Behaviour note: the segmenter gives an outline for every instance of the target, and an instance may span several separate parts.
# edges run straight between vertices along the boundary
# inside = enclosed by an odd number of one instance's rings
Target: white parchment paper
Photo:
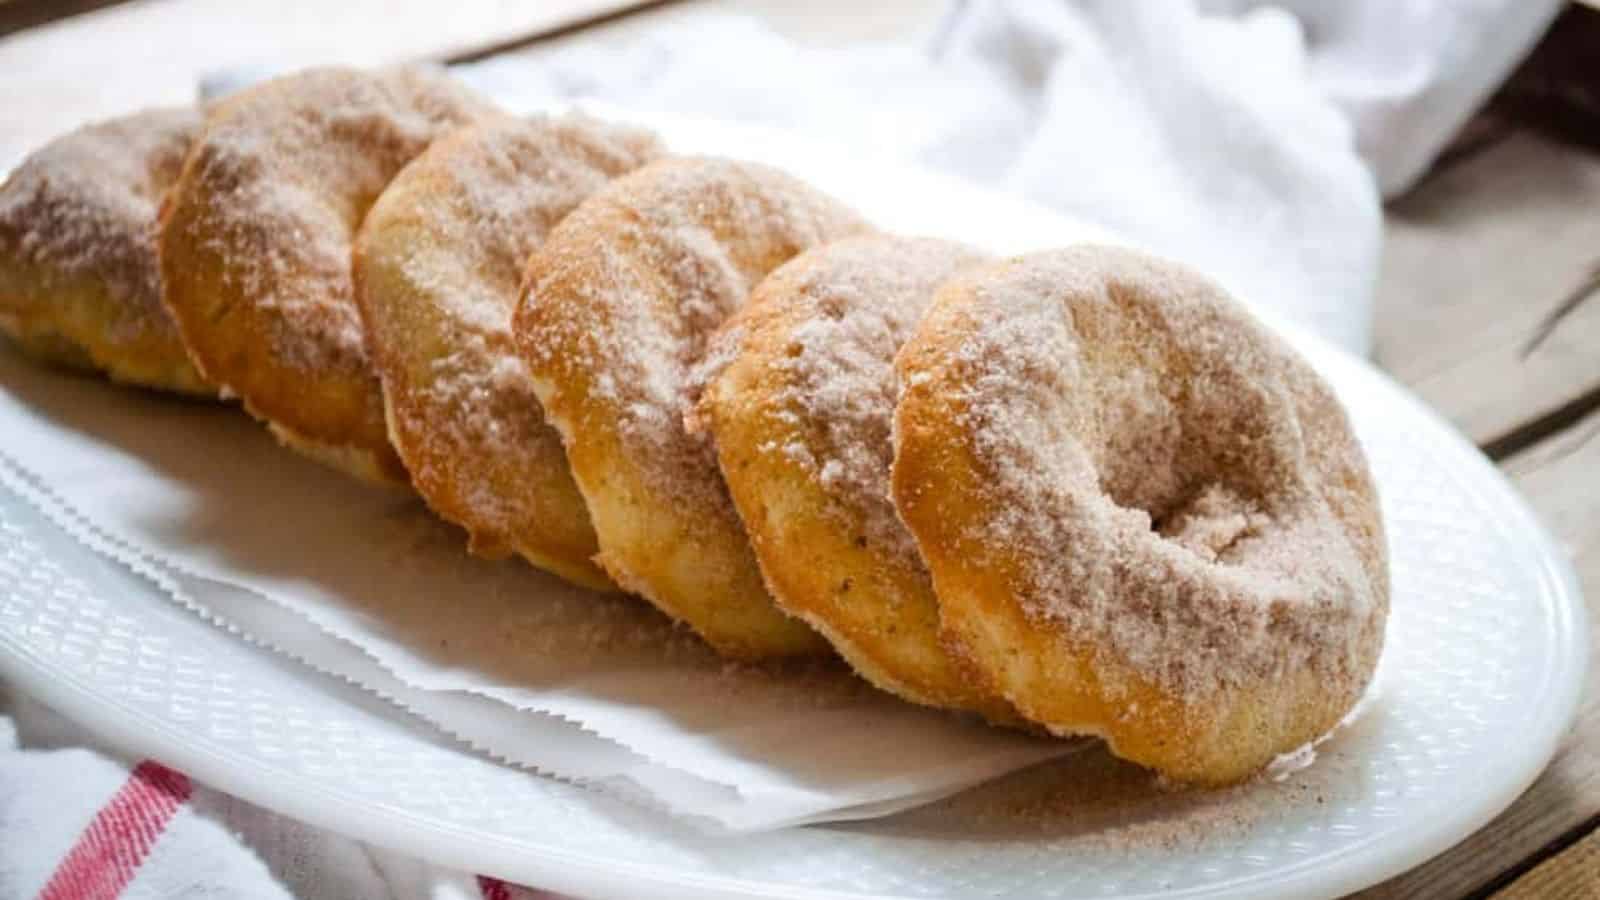
[[[262,427],[231,406],[164,397],[35,367],[0,351],[0,453],[11,465],[5,480],[87,543],[145,560],[175,599],[271,648],[374,690],[490,755],[558,777],[580,780],[678,814],[742,831],[895,812],[1063,753],[1077,745],[1024,736],[904,703],[868,687],[834,662],[811,662],[761,668],[729,665],[640,600],[577,589],[517,561],[489,562],[466,555],[462,533],[434,518],[414,495],[363,485],[277,447]]]

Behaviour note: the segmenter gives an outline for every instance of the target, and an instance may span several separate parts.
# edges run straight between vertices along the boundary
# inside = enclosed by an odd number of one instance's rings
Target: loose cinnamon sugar
[[[1019,601],[1031,617],[1113,655],[1142,676],[1187,700],[1309,669],[1337,695],[1356,694],[1380,643],[1387,587],[1360,453],[1329,394],[1307,367],[1206,282],[1174,267],[1162,268],[1120,250],[1081,248],[1031,257],[972,276],[974,327],[954,354],[965,418],[951,425],[967,434],[992,496],[976,540],[1023,563]]]
[[[200,111],[190,108],[151,110],[81,128],[48,144],[25,160],[0,187],[0,255],[37,267],[47,277],[91,277],[101,282],[116,305],[102,324],[105,338],[114,343],[155,335],[177,343],[176,329],[161,304],[154,231],[160,199],[176,177],[201,123]]]
[[[872,823],[875,831],[930,837],[981,835],[982,840],[1018,839],[1036,845],[1047,843],[1052,854],[1083,854],[1087,864],[1119,863],[1127,858],[1156,855],[1171,861],[1173,852],[1231,853],[1264,829],[1274,829],[1287,820],[1335,814],[1339,809],[1367,803],[1368,777],[1361,773],[1370,760],[1352,746],[1372,739],[1366,715],[1374,697],[1369,693],[1328,737],[1284,755],[1255,776],[1239,784],[1221,789],[1199,789],[1173,784],[1156,773],[1115,757],[1101,741],[1084,739],[1078,752],[1001,778],[932,805]]]
[[[1264,775],[1230,788],[1203,790],[1171,785],[1150,771],[1112,756],[1102,743],[1087,740],[1082,751],[1003,778],[934,805],[874,824],[876,830],[927,836],[958,830],[958,834],[981,834],[984,840],[1021,840],[1036,844],[1046,842],[1058,854],[1081,854],[1098,864],[1115,863],[1121,858],[1154,855],[1170,860],[1173,854],[1235,847],[1265,823],[1282,818],[1288,810],[1333,806],[1347,801],[1348,786],[1336,776],[1346,767],[1340,758],[1324,759],[1325,765],[1279,778]]]

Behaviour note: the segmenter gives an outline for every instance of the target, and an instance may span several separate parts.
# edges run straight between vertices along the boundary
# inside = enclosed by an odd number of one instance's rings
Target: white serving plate
[[[998,800],[1041,789],[1064,770],[1030,774],[892,819],[726,838],[493,762],[359,689],[259,649],[171,604],[153,585],[82,547],[12,492],[0,488],[0,674],[133,753],[148,755],[245,799],[311,823],[460,869],[579,895],[682,897],[1334,897],[1422,863],[1472,832],[1515,799],[1546,764],[1574,714],[1586,663],[1586,620],[1575,578],[1527,507],[1493,466],[1428,409],[1367,365],[1308,337],[1294,338],[1347,404],[1381,486],[1393,561],[1393,611],[1380,678],[1362,714],[1323,745],[1311,767],[1233,793],[1215,804],[1180,797],[1148,803],[1095,824],[1071,809],[1018,810]],[[1062,244],[1101,233],[1042,210],[923,172],[834,156],[761,131],[655,119],[678,145],[775,161],[847,198],[888,225],[1007,249]]]

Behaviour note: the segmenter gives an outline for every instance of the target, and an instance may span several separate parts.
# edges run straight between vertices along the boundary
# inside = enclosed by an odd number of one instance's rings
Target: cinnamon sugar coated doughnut
[[[1373,483],[1340,405],[1309,367],[1209,281],[1177,265],[1124,249],[1082,247],[1025,257],[960,274],[940,290],[935,305],[896,359],[903,392],[897,411],[893,496],[932,573],[945,627],[956,645],[1024,715],[1062,734],[1101,734],[1116,753],[1179,780],[1212,784],[1236,781],[1333,728],[1368,684],[1381,648],[1388,607],[1386,551]]]
[[[500,118],[467,126],[440,139],[398,173],[368,214],[354,244],[356,296],[374,362],[381,377],[390,437],[417,489],[437,513],[467,529],[474,553],[495,558],[515,551],[533,563],[591,588],[615,588],[591,560],[598,549],[585,506],[569,471],[558,433],[546,422],[525,364],[512,343],[511,324],[525,262],[565,214],[607,181],[659,155],[659,143],[647,133],[578,116],[555,119]]]
[[[186,393],[215,394],[192,367],[174,324],[161,303],[155,232],[160,199],[176,178],[200,126],[201,114],[193,108],[155,109],[80,128],[51,142],[27,158],[0,186],[0,329],[28,354],[51,361],[100,370],[116,381]]]
[[[440,72],[410,67],[373,71],[323,67],[273,79],[223,99],[211,112],[163,211],[160,251],[165,300],[200,371],[241,400],[287,444],[331,464],[376,480],[404,482],[407,474],[388,442],[379,383],[369,361],[351,286],[351,242],[364,214],[396,172],[441,133],[489,112],[491,108]]]
[[[688,433],[684,420],[698,396],[693,370],[701,362],[709,335],[742,304],[761,277],[807,248],[866,228],[846,207],[786,174],[761,165],[703,158],[660,160],[609,184],[565,218],[531,259],[514,329],[547,415],[562,433],[570,464],[597,531],[601,566],[623,587],[641,594],[731,656],[755,658],[824,652],[827,644],[807,626],[779,611],[768,594],[706,438]]]
[[[931,301],[937,286],[958,270],[983,260],[972,249],[940,240],[865,235],[809,250],[772,272],[717,334],[710,359],[727,358],[726,368],[711,377],[701,403],[702,418],[714,437],[720,466],[772,593],[782,607],[816,627],[865,678],[886,690],[919,703],[981,712],[995,719],[1015,719],[1012,709],[949,656],[941,642],[937,604],[930,577],[890,500],[891,426],[897,391],[892,359]]]

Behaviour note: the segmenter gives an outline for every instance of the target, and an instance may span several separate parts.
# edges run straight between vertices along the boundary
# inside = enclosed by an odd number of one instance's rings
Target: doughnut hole
[[[1082,362],[1076,382],[1056,398],[1067,404],[1082,403],[1083,438],[1098,479],[1095,491],[1117,510],[1142,516],[1147,529],[1211,562],[1238,561],[1238,544],[1267,525],[1284,479],[1292,479],[1297,448],[1294,434],[1284,434],[1277,424],[1294,415],[1289,397],[1260,387],[1247,363],[1227,357],[1206,361],[1174,339],[1183,333],[1147,295],[1124,282],[1109,282],[1102,302],[1070,306],[1064,324]]]

